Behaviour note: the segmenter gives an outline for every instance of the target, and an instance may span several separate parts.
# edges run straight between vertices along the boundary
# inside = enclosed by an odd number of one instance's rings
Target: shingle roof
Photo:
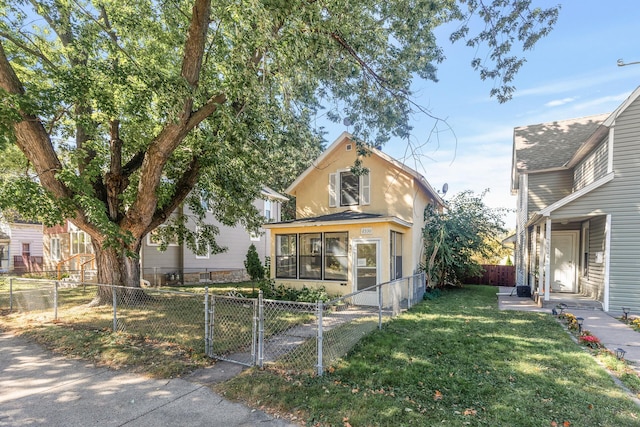
[[[374,219],[384,217],[380,214],[375,214],[352,211],[346,211],[330,214],[314,217],[285,221],[280,222],[279,224],[299,224],[304,223],[327,222],[335,221],[358,220]]]
[[[518,127],[514,129],[514,166],[518,172],[532,172],[563,167],[573,156],[576,152],[611,114],[603,114],[574,119],[565,120]]]

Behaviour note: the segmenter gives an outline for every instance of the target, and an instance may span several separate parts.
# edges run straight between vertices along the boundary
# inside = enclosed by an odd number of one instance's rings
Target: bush
[[[320,300],[325,302],[331,299],[324,286],[317,288],[309,288],[303,285],[302,289],[297,289],[286,287],[283,285],[276,286],[274,279],[262,279],[259,284],[259,289],[263,291],[263,298],[276,300],[302,302],[309,302],[314,303]]]

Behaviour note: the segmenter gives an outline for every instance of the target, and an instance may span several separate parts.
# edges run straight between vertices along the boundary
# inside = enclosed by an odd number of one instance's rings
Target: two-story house
[[[286,193],[296,197],[296,220],[264,225],[271,232],[271,276],[279,284],[296,288],[304,286],[313,288],[323,286],[330,294],[343,295],[398,278],[412,275],[419,267],[424,258],[422,235],[425,207],[431,203],[441,208],[445,203],[422,175],[376,148],[369,147],[370,155],[359,157],[356,144],[348,133],[344,133],[323,152],[318,159],[289,186]],[[355,175],[351,169],[358,158],[368,173]]]
[[[550,300],[551,293],[579,293],[600,302],[604,311],[620,314],[622,307],[630,307],[632,312],[640,313],[640,164],[640,87],[612,113],[575,119],[519,127],[514,130],[511,189],[518,196],[516,237],[517,241],[516,265],[517,285],[532,287],[533,294],[543,302]]]
[[[215,242],[220,246],[226,248],[225,252],[215,253],[208,251],[198,256],[185,245],[177,242],[170,243],[165,251],[159,251],[160,243],[153,232],[148,235],[142,245],[140,253],[142,278],[154,285],[207,282],[239,282],[249,279],[244,264],[248,250],[251,244],[255,246],[260,259],[264,261],[270,246],[270,236],[263,232],[254,234],[239,226],[226,226],[217,221],[212,212],[207,212],[203,222],[217,226],[219,232]],[[263,215],[267,223],[281,220],[281,204],[288,198],[263,185],[260,198],[254,201],[254,205]],[[186,226],[195,231],[196,223],[190,219],[193,215],[188,206],[183,205],[173,214],[187,216]]]

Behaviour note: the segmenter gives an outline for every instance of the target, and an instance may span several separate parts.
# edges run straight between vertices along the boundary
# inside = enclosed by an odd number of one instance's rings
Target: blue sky
[[[617,60],[621,58],[626,62],[640,61],[639,26],[640,0],[584,0],[548,1],[534,0],[535,4],[545,7],[562,4],[558,22],[549,36],[539,41],[533,50],[524,53],[527,61],[515,79],[516,93],[511,101],[501,104],[488,96],[494,82],[481,80],[469,65],[475,51],[459,43],[451,45],[446,30],[439,34],[447,59],[438,69],[439,82],[415,82],[416,102],[430,110],[432,114],[446,120],[450,130],[443,124],[438,125],[439,133],[426,144],[422,145],[435,123],[424,116],[416,115],[413,122],[415,136],[410,140],[392,140],[383,147],[384,151],[424,174],[434,188],[440,189],[445,182],[450,186],[448,196],[464,190],[472,190],[477,193],[489,188],[485,201],[488,206],[515,209],[516,197],[509,192],[513,127],[611,112],[640,84],[640,64],[617,67]],[[347,126],[331,125],[325,138],[331,143],[345,130]],[[515,229],[515,213],[505,217],[507,228]],[[419,155],[407,154],[408,142],[414,147],[421,144]]]

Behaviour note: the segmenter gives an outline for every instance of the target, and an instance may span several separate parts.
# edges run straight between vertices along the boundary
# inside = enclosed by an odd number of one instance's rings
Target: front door
[[[377,288],[367,289],[379,284],[379,241],[375,240],[368,240],[364,241],[354,241],[354,292],[366,290],[354,297],[354,303],[362,305],[378,305],[378,292]]]
[[[551,252],[551,290],[554,292],[576,292],[577,254],[577,250],[578,232],[567,231],[557,232],[552,233]]]

